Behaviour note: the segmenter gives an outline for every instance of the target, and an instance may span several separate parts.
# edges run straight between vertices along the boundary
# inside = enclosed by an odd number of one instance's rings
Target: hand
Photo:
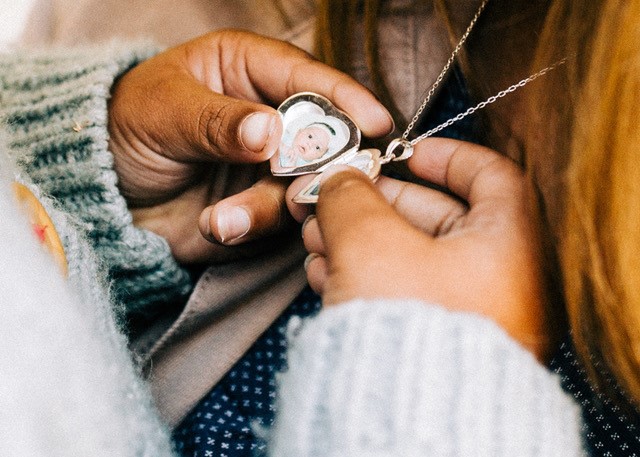
[[[347,76],[314,60],[306,53],[285,43],[238,31],[222,31],[212,33],[167,51],[137,66],[123,76],[114,87],[109,109],[110,148],[113,152],[121,190],[128,202],[136,225],[154,231],[167,239],[177,260],[185,263],[222,260],[238,254],[238,249],[219,244],[235,245],[274,233],[286,224],[288,214],[283,200],[287,181],[268,176],[268,168],[255,165],[268,159],[277,149],[282,129],[281,122],[275,110],[265,104],[277,104],[296,92],[311,91],[324,95],[353,117],[365,135],[380,136],[392,130],[392,119],[371,93]]]
[[[307,260],[307,276],[312,287],[323,296],[323,303],[328,306],[356,298],[413,298],[442,305],[452,310],[480,313],[494,320],[523,345],[542,358],[547,348],[541,263],[537,234],[530,221],[525,179],[519,168],[508,159],[488,149],[468,143],[436,138],[419,142],[409,163],[410,170],[419,177],[449,189],[455,196],[434,189],[381,177],[376,188],[364,174],[348,167],[336,167],[322,181],[316,212],[318,217],[309,219],[303,230],[305,246],[311,254]],[[290,194],[296,193],[303,184],[300,179],[291,185]],[[304,215],[300,208],[292,205],[291,212],[299,218]]]

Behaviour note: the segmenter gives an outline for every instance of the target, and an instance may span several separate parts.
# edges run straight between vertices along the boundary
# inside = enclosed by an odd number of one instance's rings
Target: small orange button
[[[46,248],[53,256],[56,262],[60,267],[65,277],[67,274],[67,262],[62,243],[51,219],[40,202],[32,192],[25,186],[19,183],[13,183],[13,187],[15,195],[18,201],[25,210],[33,229],[35,235]]]

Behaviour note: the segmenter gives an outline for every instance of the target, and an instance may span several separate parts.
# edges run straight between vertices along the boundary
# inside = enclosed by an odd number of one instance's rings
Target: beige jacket
[[[221,378],[305,286],[305,278],[302,264],[305,254],[298,236],[294,236],[273,252],[245,261],[210,267],[202,276],[184,309],[174,310],[155,322],[132,346],[148,376],[158,409],[168,423],[174,427]],[[164,45],[173,45],[215,29],[232,27],[245,29],[289,41],[311,52],[314,32],[314,0],[287,0],[270,2],[257,0],[181,0],[38,0],[23,39],[27,44],[54,43],[66,45],[107,40],[114,37],[151,38]],[[408,14],[402,9],[414,2],[407,0],[397,0],[388,8],[381,24],[380,49],[384,73],[404,116],[410,119],[430,83],[440,70],[451,51],[446,29],[430,8],[424,8],[420,14]],[[369,81],[363,56],[356,52],[351,74],[367,86]],[[472,16],[478,2],[474,0],[460,1],[461,20],[465,21]],[[363,39],[358,27],[356,45]]]

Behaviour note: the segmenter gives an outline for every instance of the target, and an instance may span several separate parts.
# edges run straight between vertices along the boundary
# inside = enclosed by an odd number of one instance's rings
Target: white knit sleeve
[[[336,456],[347,457],[386,456],[563,456],[582,456],[580,408],[562,390],[558,378],[546,369],[491,321],[476,315],[450,312],[439,307],[417,302],[380,301],[357,301],[324,311],[316,318],[305,321],[293,339],[288,356],[288,370],[279,377],[277,418],[270,437],[270,457]]]

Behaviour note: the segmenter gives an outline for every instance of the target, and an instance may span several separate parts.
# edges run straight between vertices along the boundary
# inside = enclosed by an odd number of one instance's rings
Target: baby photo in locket
[[[278,152],[271,159],[271,170],[273,175],[299,175],[320,172],[329,164],[348,152],[358,148],[360,143],[360,131],[352,120],[344,113],[339,110],[327,99],[319,95],[311,93],[300,93],[289,98],[278,108],[283,124],[283,132]]]

